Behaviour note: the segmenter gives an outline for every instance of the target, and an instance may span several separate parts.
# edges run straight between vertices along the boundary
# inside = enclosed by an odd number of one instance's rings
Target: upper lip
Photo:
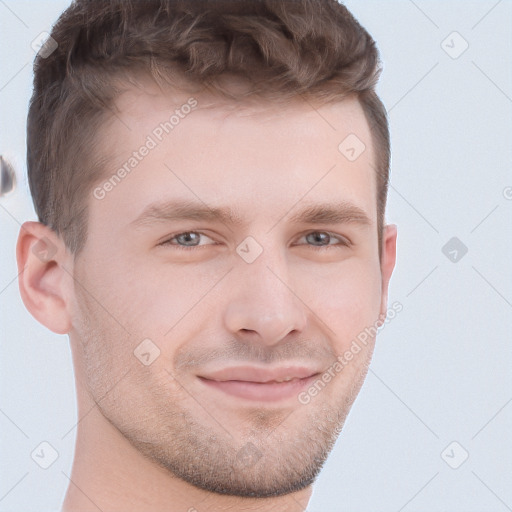
[[[271,369],[267,368],[260,368],[252,366],[238,366],[234,367],[230,367],[211,372],[205,375],[200,375],[200,377],[217,381],[229,381],[233,380],[250,382],[263,383],[279,380],[298,378],[306,378],[319,373],[319,371],[305,366],[283,366]]]

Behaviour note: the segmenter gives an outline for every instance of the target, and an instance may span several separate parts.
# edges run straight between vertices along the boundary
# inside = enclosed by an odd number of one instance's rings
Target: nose
[[[293,284],[289,282],[286,262],[281,258],[267,258],[268,253],[264,251],[258,259],[250,264],[240,261],[230,280],[226,285],[230,290],[229,301],[224,311],[224,321],[225,327],[235,339],[257,342],[270,346],[277,344],[291,333],[299,333],[303,331],[306,325],[307,319],[305,311],[306,307],[298,296]]]

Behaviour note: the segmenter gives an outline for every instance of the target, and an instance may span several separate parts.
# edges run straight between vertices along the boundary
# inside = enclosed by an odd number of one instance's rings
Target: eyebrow
[[[137,218],[129,224],[137,229],[151,226],[157,223],[164,223],[182,220],[208,221],[221,223],[233,226],[239,226],[245,224],[239,213],[227,207],[210,207],[201,202],[177,201],[149,204]],[[334,203],[321,203],[308,205],[290,217],[288,221],[293,224],[320,224],[324,223],[335,224],[354,224],[364,226],[371,226],[372,222],[364,210],[358,206],[346,201]],[[287,216],[286,214],[281,220]]]
[[[365,226],[369,226],[373,223],[363,209],[351,203],[343,201],[338,203],[315,204],[306,207],[289,218],[290,223],[320,224],[324,223],[333,224],[357,224]]]
[[[152,225],[157,222],[165,222],[183,220],[214,221],[230,225],[238,225],[242,224],[242,219],[236,213],[225,207],[210,207],[203,203],[186,201],[174,201],[162,203],[154,203],[145,208],[141,214],[133,221],[129,224],[136,228],[148,226]]]

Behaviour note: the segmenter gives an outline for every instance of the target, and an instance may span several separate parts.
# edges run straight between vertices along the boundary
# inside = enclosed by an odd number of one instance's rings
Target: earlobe
[[[59,237],[49,228],[41,223],[29,221],[23,224],[19,233],[16,249],[16,256],[18,268],[18,279],[20,294],[25,306],[35,319],[52,331],[58,334],[65,334],[70,331],[71,325],[69,310],[69,286],[72,276],[66,268],[69,258],[65,245]]]
[[[389,282],[396,263],[396,252],[397,226],[394,224],[389,224],[384,227],[382,247],[381,264],[382,293],[380,313],[382,320],[384,320],[386,316],[388,297]]]

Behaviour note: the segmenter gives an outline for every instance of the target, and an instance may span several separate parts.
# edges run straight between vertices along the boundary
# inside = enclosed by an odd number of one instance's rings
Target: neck
[[[130,444],[128,440],[105,417],[77,381],[79,422],[77,432],[74,461],[64,502],[62,512],[196,512],[213,512],[229,510],[301,512],[305,511],[312,492],[311,486],[298,492],[283,496],[267,498],[244,498],[216,494],[197,488],[178,478],[160,465],[144,456]]]

